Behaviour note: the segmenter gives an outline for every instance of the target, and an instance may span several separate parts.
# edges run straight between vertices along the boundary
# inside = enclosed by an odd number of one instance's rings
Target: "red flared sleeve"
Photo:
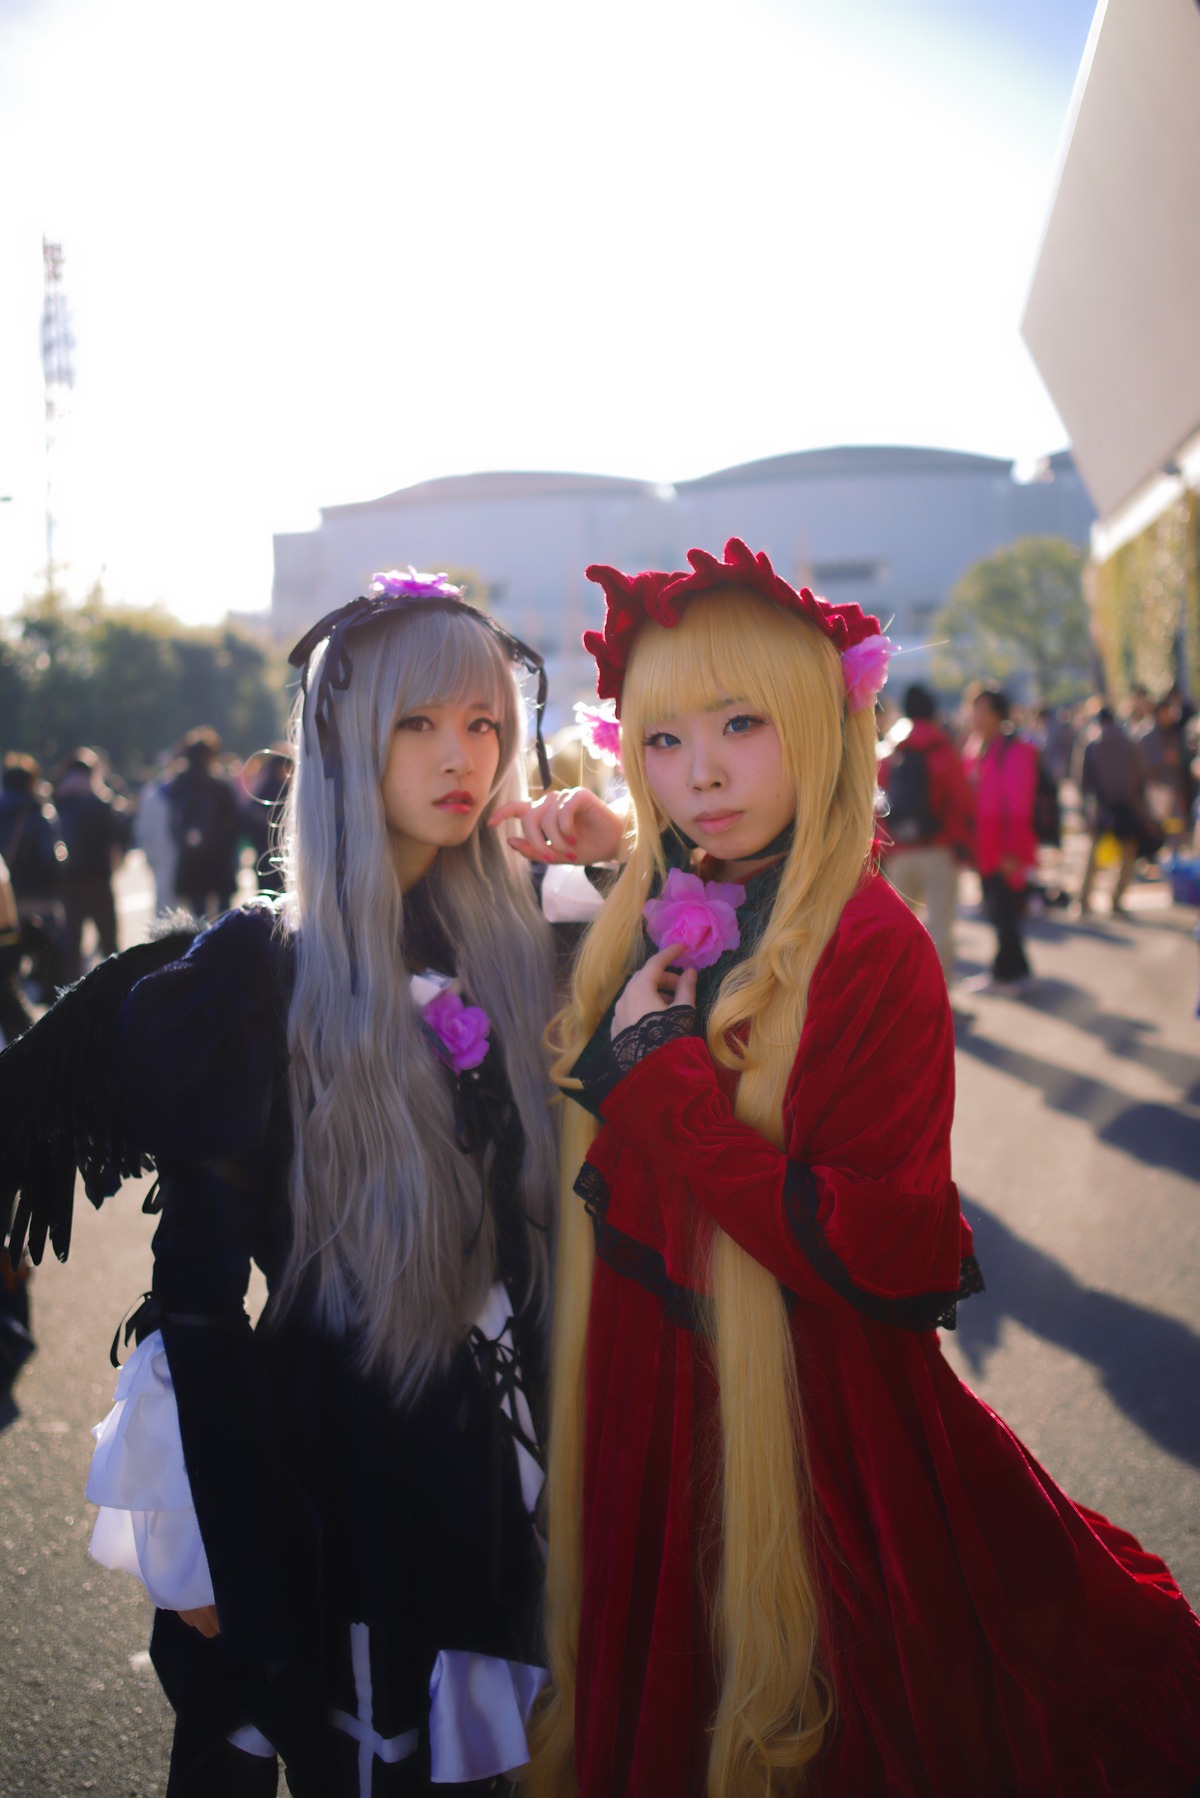
[[[738,1118],[703,1040],[682,1038],[654,1050],[623,1079],[603,1104],[604,1119],[624,1149],[683,1179],[693,1202],[801,1300],[826,1306],[848,1304],[876,1319],[916,1330],[952,1322],[955,1300],[977,1286],[969,1235],[950,1176],[949,1140],[954,1098],[953,1035],[945,985],[931,940],[887,884],[872,878],[849,904],[817,968],[785,1102],[786,1155]]]

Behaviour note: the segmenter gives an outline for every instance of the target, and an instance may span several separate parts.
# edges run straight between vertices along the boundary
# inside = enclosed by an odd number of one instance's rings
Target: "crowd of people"
[[[997,939],[992,971],[961,982],[963,989],[1017,994],[1033,979],[1023,937],[1023,921],[1032,912],[1061,906],[1074,919],[1090,914],[1099,871],[1112,869],[1107,911],[1125,917],[1125,897],[1139,863],[1147,870],[1163,855],[1200,849],[1200,814],[1197,803],[1200,745],[1194,708],[1175,688],[1155,705],[1142,688],[1134,688],[1120,716],[1106,700],[1094,699],[1077,707],[1016,713],[1004,690],[978,683],[967,690],[957,714],[939,723],[935,697],[926,687],[913,683],[904,694],[902,714],[880,741],[879,780],[886,799],[880,832],[884,868],[893,884],[924,915],[950,988],[955,986],[955,930],[961,869],[973,866],[979,877],[983,905]],[[1041,852],[1062,849],[1065,823],[1074,821],[1087,838],[1087,852],[1077,884],[1070,887],[1059,858]]]
[[[102,959],[118,950],[118,927],[113,878],[131,847],[141,848],[154,877],[157,914],[184,908],[199,918],[215,918],[233,903],[243,849],[252,849],[258,891],[270,893],[281,890],[273,836],[291,768],[290,756],[283,744],[254,756],[245,764],[222,754],[219,736],[208,727],[198,727],[162,757],[162,768],[135,793],[113,772],[102,749],[81,746],[64,759],[48,780],[34,757],[16,751],[5,754],[0,782],[0,862],[16,909],[16,938],[4,947],[0,971],[0,1041],[9,1040],[29,1021],[26,996],[43,1005],[83,974],[85,933],[92,924],[91,954]]]
[[[969,693],[962,741],[917,686],[878,755],[877,705],[893,651],[876,618],[795,589],[736,538],[720,557],[693,549],[687,570],[588,569],[605,596],[604,628],[586,634],[625,795],[615,807],[585,784],[556,790],[543,734],[542,659],[440,576],[392,571],[311,629],[291,653],[305,683],[289,755],[259,769],[266,814],[282,802],[283,892],[228,911],[244,814],[204,732],[141,798],[136,829],[162,888],[195,914],[72,986],[0,1059],[0,1171],[17,1204],[6,1253],[68,1251],[76,1159],[97,1200],[144,1165],[158,1172],[153,1287],[128,1322],[114,1408],[95,1431],[92,1556],[141,1580],[157,1607],[150,1654],[177,1716],[167,1798],[269,1798],[283,1772],[294,1798],[381,1798],[526,1789],[530,1798],[837,1798],[851,1794],[1191,1798],[1200,1790],[1200,1624],[1164,1563],[1105,1517],[1074,1502],[948,1367],[937,1333],[985,1289],[951,1173],[953,917],[959,867],[972,860],[998,937],[996,982],[1026,977],[1021,925],[1041,836],[1058,827],[1060,738],[1020,729],[998,687]],[[1113,720],[1098,709],[1069,753],[1096,845],[1149,816],[1146,786],[1116,788]],[[26,832],[42,822],[65,931],[66,824],[24,763]],[[70,788],[123,818],[95,759],[78,756]],[[540,796],[527,790],[523,683],[533,677]],[[270,1295],[254,1328],[244,1305],[253,1261]],[[101,930],[102,895],[85,886],[76,902]],[[925,906],[936,946],[903,899]]]
[[[1197,802],[1200,740],[1195,709],[1177,688],[1156,702],[1134,686],[1119,714],[1102,699],[1056,709],[1014,708],[1002,688],[977,683],[943,716],[935,693],[915,682],[904,693],[901,713],[880,738],[879,781],[883,795],[878,842],[885,873],[926,922],[950,988],[956,985],[955,929],[962,869],[975,868],[998,945],[990,973],[960,984],[1016,993],[1032,978],[1021,931],[1026,915],[1058,906],[1077,918],[1092,912],[1098,872],[1112,870],[1107,909],[1119,917],[1137,866],[1152,866],[1163,854],[1200,848]],[[80,747],[63,760],[49,780],[33,756],[10,751],[4,758],[0,802],[0,857],[18,907],[18,941],[0,945],[0,1041],[11,1039],[29,1020],[24,993],[43,1004],[82,974],[86,926],[93,925],[92,953],[102,959],[118,948],[113,877],[131,846],[141,848],[153,875],[158,915],[183,907],[201,919],[217,918],[233,903],[243,851],[250,848],[258,892],[282,892],[276,837],[293,760],[285,743],[241,761],[223,753],[216,732],[201,726],[189,732],[136,794],[112,771],[102,749]],[[551,742],[553,777],[605,786],[574,730]],[[1062,848],[1064,819],[1086,834],[1088,848],[1080,879],[1070,889],[1042,850]],[[19,963],[26,976],[22,987],[10,977]]]

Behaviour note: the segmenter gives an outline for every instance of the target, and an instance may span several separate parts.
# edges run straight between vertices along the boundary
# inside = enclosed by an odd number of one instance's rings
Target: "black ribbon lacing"
[[[501,1582],[504,1521],[502,1499],[503,1460],[506,1441],[524,1448],[544,1473],[545,1465],[540,1443],[521,1425],[516,1401],[518,1395],[525,1396],[520,1359],[511,1339],[511,1318],[498,1338],[489,1338],[476,1324],[469,1333],[468,1340],[490,1397],[490,1471],[492,1494],[490,1509],[491,1524],[489,1548],[489,1594],[494,1603],[502,1598]],[[505,1331],[509,1334],[510,1341],[504,1341]]]

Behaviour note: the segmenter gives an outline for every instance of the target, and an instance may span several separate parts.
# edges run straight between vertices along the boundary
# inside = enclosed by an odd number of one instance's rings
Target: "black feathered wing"
[[[0,1053],[0,1222],[12,1217],[6,1248],[14,1265],[26,1245],[32,1261],[40,1263],[48,1236],[57,1258],[65,1261],[69,1250],[77,1170],[82,1176],[87,1197],[97,1207],[127,1180],[152,1168],[153,1160],[131,1118],[127,1098],[116,1081],[115,1026],[120,1009],[139,980],[183,956],[198,933],[193,927],[179,929],[106,960],[68,992],[28,1031]]]

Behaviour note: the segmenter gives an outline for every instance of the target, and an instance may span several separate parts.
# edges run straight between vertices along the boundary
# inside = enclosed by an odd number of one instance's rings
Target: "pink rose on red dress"
[[[703,969],[714,965],[725,951],[738,947],[741,938],[735,911],[745,899],[745,887],[730,883],[706,882],[696,875],[673,869],[668,875],[659,898],[647,901],[643,909],[647,932],[659,950],[675,942],[685,945],[676,962],[683,968]]]
[[[478,1007],[465,1005],[460,996],[451,991],[441,993],[422,1008],[422,1019],[438,1038],[446,1052],[446,1059],[456,1074],[475,1068],[485,1060],[489,1045],[490,1021],[485,1011]]]

